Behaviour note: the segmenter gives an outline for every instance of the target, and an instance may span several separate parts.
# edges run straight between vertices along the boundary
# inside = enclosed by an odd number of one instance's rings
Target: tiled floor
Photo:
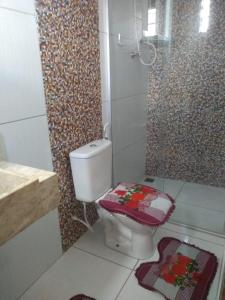
[[[160,178],[155,178],[155,181],[152,183],[147,183],[143,181],[141,183],[150,185],[155,187],[173,196],[176,200],[176,209],[172,216],[170,220],[175,222],[192,226],[195,228],[200,228],[212,232],[225,235],[225,189],[204,185],[173,180]]]
[[[72,296],[79,293],[83,293],[93,297],[98,300],[111,300],[115,299],[120,300],[160,300],[164,298],[158,294],[149,291],[138,285],[135,275],[135,270],[142,262],[110,249],[104,245],[104,241],[103,230],[101,222],[97,222],[94,227],[94,233],[88,232],[53,265],[19,300],[67,300]],[[222,275],[224,267],[224,239],[209,235],[205,233],[194,231],[172,224],[166,224],[157,231],[154,238],[155,244],[164,236],[172,236],[191,243],[212,252],[217,256],[219,263],[219,267],[207,300],[218,300],[221,288],[222,279]],[[158,255],[157,250],[151,260],[158,260]]]

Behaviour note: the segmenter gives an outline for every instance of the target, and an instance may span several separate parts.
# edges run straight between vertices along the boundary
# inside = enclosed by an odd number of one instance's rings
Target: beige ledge
[[[0,245],[2,245],[34,222],[58,206],[59,202],[59,197],[57,177],[55,173],[15,164],[2,161],[0,161]]]

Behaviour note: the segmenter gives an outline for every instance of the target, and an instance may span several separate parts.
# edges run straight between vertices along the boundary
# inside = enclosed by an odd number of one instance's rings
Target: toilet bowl
[[[99,207],[98,211],[102,222],[104,226],[105,240],[105,244],[109,247],[115,250],[123,253],[130,256],[138,259],[142,259],[150,257],[154,254],[153,236],[156,230],[156,227],[146,226],[136,222],[129,218],[125,215],[120,214],[110,213],[103,209]]]
[[[112,167],[112,143],[108,140],[102,139],[93,142],[81,147],[70,153],[70,159],[74,185],[76,193],[76,198],[84,203],[84,207],[87,202],[95,202],[97,206],[99,216],[104,226],[105,238],[105,244],[109,247],[133,257],[140,259],[151,257],[154,253],[153,240],[153,235],[157,227],[166,221],[174,208],[173,199],[167,195],[160,192],[152,188],[136,184],[122,183],[113,190],[111,185]],[[90,225],[85,214],[85,221],[80,221],[90,229]],[[167,210],[163,211],[166,206]]]

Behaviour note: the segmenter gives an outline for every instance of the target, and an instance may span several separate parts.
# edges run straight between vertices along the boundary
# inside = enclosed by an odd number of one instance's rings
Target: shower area
[[[172,222],[207,231],[217,235],[225,235],[225,2],[221,0],[99,0],[100,22],[100,31],[103,123],[109,125],[106,129],[106,133],[113,143],[113,181],[115,186],[120,181],[137,182],[153,186],[173,196],[176,200],[176,209],[170,220]]]

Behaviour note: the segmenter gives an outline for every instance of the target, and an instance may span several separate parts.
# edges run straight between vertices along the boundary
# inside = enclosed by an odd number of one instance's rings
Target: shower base
[[[145,177],[140,183],[151,186],[171,195],[176,201],[176,209],[170,218],[169,222],[181,224],[196,229],[200,229],[221,236],[225,236],[225,189],[206,185],[198,184],[175,180],[167,179],[156,177]]]

